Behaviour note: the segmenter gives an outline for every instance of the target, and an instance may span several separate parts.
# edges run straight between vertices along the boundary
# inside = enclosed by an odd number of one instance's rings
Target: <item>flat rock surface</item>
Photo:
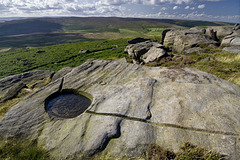
[[[11,109],[0,122],[0,139],[4,140],[8,138],[19,137],[27,139],[36,139],[39,145],[43,147],[49,151],[50,155],[56,159],[70,159],[94,156],[113,158],[134,158],[142,156],[150,144],[154,143],[166,148],[171,148],[175,151],[179,150],[179,146],[186,142],[190,142],[196,145],[209,149],[213,149],[223,154],[227,155],[232,159],[239,159],[240,153],[240,136],[240,87],[227,81],[221,79],[215,76],[195,69],[175,67],[167,68],[156,67],[154,68],[127,63],[124,59],[114,61],[96,60],[89,60],[80,66],[72,69],[70,72],[59,78],[30,95]],[[55,119],[50,117],[45,109],[45,103],[47,98],[51,95],[65,89],[85,92],[92,96],[92,102],[88,109],[82,114],[74,118],[68,119]]]
[[[227,47],[223,48],[224,53],[225,52],[232,53],[239,53],[240,55],[240,46],[229,46],[231,47]]]
[[[27,85],[31,83],[31,86],[34,87],[39,86],[37,87],[44,85],[44,81],[47,81],[47,78],[50,78],[53,73],[54,72],[48,71],[34,71],[30,72],[26,72],[24,73],[11,76],[1,79],[0,80],[0,102],[7,100],[14,97],[19,91]]]

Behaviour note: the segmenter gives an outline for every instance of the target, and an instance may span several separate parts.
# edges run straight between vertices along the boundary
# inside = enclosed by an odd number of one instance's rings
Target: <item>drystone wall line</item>
[[[42,65],[34,66],[34,67],[23,70],[22,72],[27,72],[43,67],[45,67],[51,64],[62,63],[78,57],[82,56],[82,54],[79,54],[72,56],[62,60],[52,62],[43,64]],[[108,48],[100,50],[95,50],[90,53],[96,53],[100,51],[104,51],[109,49],[113,49],[111,48]]]
[[[113,113],[100,113],[87,110],[85,113],[94,115],[103,116],[109,116],[122,118],[126,120],[136,121],[150,124],[156,126],[162,127],[173,128],[185,130],[189,131],[200,132],[208,134],[214,134],[227,136],[231,136],[236,138],[240,138],[240,135],[235,133],[230,132],[218,131],[203,129],[190,127],[186,127],[178,125],[166,123],[156,123],[146,120],[140,118],[132,117],[131,117],[124,115]]]

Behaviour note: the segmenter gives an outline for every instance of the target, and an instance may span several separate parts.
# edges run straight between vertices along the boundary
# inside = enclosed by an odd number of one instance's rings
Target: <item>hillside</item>
[[[6,21],[0,24],[0,49],[8,47],[14,48],[33,47],[67,43],[72,42],[78,42],[96,40],[126,38],[141,36],[154,37],[159,37],[164,29],[172,27],[182,27],[209,26],[230,25],[229,23],[217,22],[198,21],[163,19],[149,19],[127,18],[120,18],[114,17],[110,18],[96,17],[70,17],[66,18],[37,18],[16,20]]]

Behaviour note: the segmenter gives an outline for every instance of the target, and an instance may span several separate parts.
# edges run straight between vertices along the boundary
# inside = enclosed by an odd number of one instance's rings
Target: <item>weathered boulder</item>
[[[174,67],[169,68],[149,67],[126,63],[124,59],[112,61],[98,60],[89,60],[80,66],[73,69],[68,73],[33,93],[12,108],[4,117],[0,122],[0,141],[12,138],[16,138],[36,140],[39,146],[44,147],[54,159],[82,159],[94,156],[100,158],[107,157],[111,159],[118,158],[138,158],[142,156],[150,144],[156,144],[166,148],[171,148],[176,152],[182,143],[187,142],[191,142],[196,145],[209,149],[213,149],[223,154],[227,154],[233,160],[240,158],[239,144],[240,122],[240,86],[236,85],[210,74],[195,69]],[[92,103],[84,113],[74,118],[66,119],[55,119],[50,117],[45,109],[46,102],[53,94],[60,93],[64,90],[72,90],[76,92],[80,91],[91,95]]]
[[[223,48],[224,53],[225,52],[232,53],[240,53],[240,46],[229,46],[231,47],[227,47]]]
[[[213,27],[208,27],[206,30],[206,34],[210,36],[211,36],[211,35],[210,31],[213,30],[215,32],[217,32],[217,36],[220,40],[221,39],[226,36],[230,35],[234,32],[233,31],[232,29],[228,27],[219,26],[215,26]]]
[[[225,37],[224,37],[221,43],[221,46],[240,46],[240,36],[236,36],[230,35]]]
[[[194,33],[205,34],[206,33],[206,29],[197,27],[192,27],[194,28],[190,28],[190,31],[193,31]]]
[[[134,38],[136,39],[128,40],[129,45],[130,44],[134,44],[143,42],[148,41],[151,39],[139,38]]]
[[[184,53],[184,51],[189,49],[192,48],[198,47],[202,45],[203,45],[207,46],[212,44],[217,45],[217,42],[210,39],[211,38],[205,35],[198,34],[192,33],[194,34],[191,33],[187,34],[180,34],[175,36],[173,47],[173,51],[177,52],[178,53]]]
[[[176,35],[180,35],[195,34],[205,34],[206,30],[205,32],[205,29],[201,29],[196,27],[189,29],[167,29],[162,32],[166,34],[165,35],[162,40],[164,45],[166,46],[170,46],[173,45],[175,38]]]
[[[230,35],[236,36],[240,36],[240,30],[238,29],[239,30],[234,30],[232,34]]]
[[[53,72],[49,71],[31,71],[33,72],[28,72],[16,75],[11,76],[1,79],[0,80],[0,102],[2,102],[11,98],[12,98],[17,95],[19,91],[28,85],[31,87],[40,87],[46,84],[44,83],[52,76]]]
[[[150,50],[141,57],[141,61],[142,61],[146,64],[156,61],[157,61],[163,57],[165,56],[169,56],[168,55],[165,49],[161,48],[158,48],[154,46],[150,48]]]
[[[153,45],[151,41],[145,41],[147,42],[143,42],[135,44],[131,44],[125,47],[125,54],[126,52],[129,56],[130,57],[134,60],[134,63],[140,63],[140,57],[148,51]]]
[[[37,53],[44,53],[46,51],[42,50],[38,50],[38,51],[35,52]]]
[[[133,62],[139,64],[143,62],[146,63],[148,63],[158,59],[164,55],[166,54],[166,50],[164,48],[160,43],[156,42],[148,41],[143,42],[134,44],[131,44],[125,47],[125,52],[128,53],[129,57],[131,57],[133,60]]]
[[[193,53],[198,54],[203,53],[207,53],[208,51],[200,47],[195,47],[193,48],[185,49],[184,52],[186,55],[193,54]]]
[[[239,30],[240,28],[240,24],[236,23],[238,24],[235,24],[233,30]]]
[[[205,35],[204,34],[204,30],[200,30],[195,28],[196,29],[173,29],[167,32],[165,37],[163,41],[164,41],[163,44],[164,46],[172,48],[172,50],[178,53],[182,53],[189,54],[191,50],[189,50],[189,49],[201,46],[202,45],[206,46],[210,45],[214,45],[217,46],[218,42],[215,41],[210,38],[209,36]],[[192,51],[195,52],[195,50]],[[197,50],[200,51],[202,50]],[[185,52],[186,51],[188,52]]]
[[[92,53],[88,50],[80,50],[79,53]]]

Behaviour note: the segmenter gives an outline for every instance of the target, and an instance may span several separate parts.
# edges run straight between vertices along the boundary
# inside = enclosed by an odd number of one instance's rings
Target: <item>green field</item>
[[[36,47],[68,43],[88,41],[99,40],[106,40],[123,38],[138,37],[157,37],[161,36],[161,32],[166,28],[177,27],[184,27],[207,26],[230,25],[232,24],[220,22],[190,21],[184,20],[155,19],[127,18],[107,17],[109,18],[99,17],[69,17],[65,18],[43,18],[27,19],[7,21],[0,23],[0,49],[7,48],[13,48]]]
[[[139,32],[127,29],[119,29],[119,32],[123,34],[139,34]]]
[[[116,40],[109,40],[86,42],[71,43],[42,47],[26,49],[22,49],[11,52],[0,53],[0,78],[10,75],[16,74],[28,71],[40,69],[45,70],[49,70],[56,71],[62,68],[67,66],[74,67],[80,65],[88,59],[92,58],[101,59],[115,59],[122,58],[127,56],[124,52],[124,46],[127,45],[127,39],[120,39]],[[81,50],[89,50],[91,53],[86,54],[78,52]],[[36,53],[39,50],[46,52],[40,53]]]

